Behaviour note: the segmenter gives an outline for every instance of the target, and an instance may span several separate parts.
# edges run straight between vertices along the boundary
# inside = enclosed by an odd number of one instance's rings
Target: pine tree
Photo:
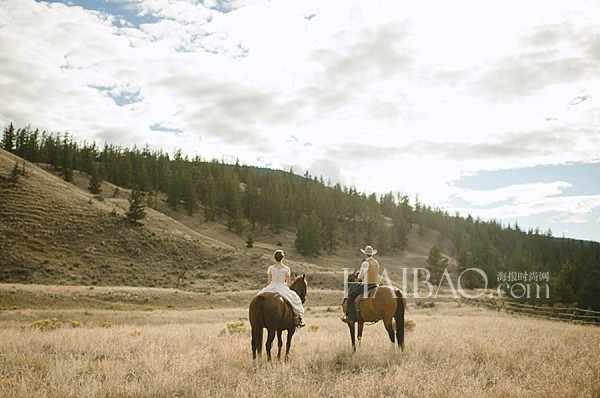
[[[128,187],[135,186],[133,182],[133,168],[131,160],[131,153],[126,152],[120,156],[118,162],[118,172],[116,182],[118,186],[124,187]]]
[[[304,213],[300,219],[297,230],[295,242],[295,246],[299,253],[309,256],[319,255],[323,245],[322,236],[322,230],[321,223],[314,211],[308,216]]]
[[[16,185],[19,179],[20,172],[20,168],[17,160],[11,172],[10,178],[9,180],[11,183]]]
[[[179,206],[183,193],[183,186],[181,173],[174,169],[171,172],[171,177],[169,187],[167,194],[167,202],[173,210],[178,210]]]
[[[298,225],[296,233],[295,243],[295,247],[298,251],[300,253],[304,255],[309,255],[311,251],[310,242],[311,227],[310,226],[308,216],[305,214],[303,214],[300,219]]]
[[[198,208],[198,204],[197,193],[195,185],[193,181],[189,172],[187,172],[182,182],[182,198],[184,202],[184,207],[190,217]]]
[[[2,148],[6,150],[6,151],[13,152],[15,143],[15,132],[13,124],[12,125],[12,121],[4,130],[1,144]]]
[[[130,207],[128,212],[126,214],[127,219],[133,223],[137,225],[142,225],[141,221],[146,215],[146,209],[145,211],[146,203],[145,198],[143,193],[137,187],[133,189],[129,198]]]
[[[25,158],[25,152],[26,144],[30,136],[29,127],[25,128],[17,129],[15,140],[15,154],[21,158]]]
[[[387,226],[384,219],[382,218],[376,223],[375,228],[376,239],[375,241],[377,245],[378,250],[382,256],[383,255],[386,254],[390,245],[390,230]]]
[[[554,299],[563,304],[570,305],[575,301],[575,288],[580,282],[577,277],[577,269],[568,261],[563,266],[560,273],[552,280],[553,288],[552,292],[554,296]]]
[[[328,253],[333,253],[338,245],[339,244],[337,239],[336,226],[335,214],[331,211],[324,214],[323,221],[323,231],[324,247],[327,249]]]
[[[75,144],[74,144],[72,139],[70,139],[68,134],[65,134],[62,144],[61,151],[60,168],[61,174],[66,182],[73,182],[74,153],[76,150]]]
[[[457,270],[459,274],[461,274],[470,268],[476,268],[475,263],[474,257],[471,251],[463,244],[459,251],[458,256],[458,261]],[[480,281],[473,272],[465,272],[461,278],[461,287],[471,289],[476,288],[480,282]],[[464,240],[467,238],[463,238],[463,242]]]
[[[245,177],[245,185],[244,190],[242,194],[242,199],[243,214],[245,218],[247,218],[250,223],[251,229],[253,232],[255,229],[255,224],[257,220],[258,211],[259,191],[257,184],[257,177],[255,173],[247,173]]]
[[[439,283],[444,271],[448,264],[448,260],[442,256],[439,248],[436,243],[430,250],[429,255],[427,261],[431,274],[431,279],[433,283]]]
[[[213,177],[210,171],[206,177],[206,178],[203,190],[204,192],[203,205],[204,203],[204,217],[205,221],[216,221],[216,185]]]
[[[38,128],[32,133],[30,133],[27,139],[24,150],[24,158],[29,161],[33,163],[37,163],[40,159],[40,154],[41,150],[39,141],[40,135]]]
[[[243,232],[244,228],[243,218],[240,216],[235,216],[229,218],[226,224],[227,228],[233,231],[237,234],[239,235]]]
[[[97,195],[101,193],[101,183],[102,181],[97,170],[97,167],[93,166],[92,167],[91,174],[91,178],[88,187],[89,192],[95,195]]]
[[[98,150],[94,141],[91,145],[84,142],[83,147],[78,151],[79,163],[79,170],[80,170],[91,175],[93,174],[96,167],[96,162],[98,155]]]

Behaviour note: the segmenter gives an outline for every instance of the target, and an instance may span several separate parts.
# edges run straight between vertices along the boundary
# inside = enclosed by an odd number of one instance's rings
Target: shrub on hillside
[[[137,225],[142,225],[141,221],[146,215],[146,211],[145,209],[146,205],[144,195],[142,191],[138,188],[134,188],[131,193],[129,199],[130,207],[126,215],[127,219],[133,223]]]
[[[29,325],[30,328],[41,331],[54,330],[63,327],[63,323],[57,320],[57,318],[52,318],[50,319],[44,319],[38,320]]]
[[[249,331],[247,326],[244,320],[242,319],[237,320],[239,321],[233,321],[227,322],[226,328],[224,329],[220,332],[220,336],[226,335],[243,334],[249,334]]]

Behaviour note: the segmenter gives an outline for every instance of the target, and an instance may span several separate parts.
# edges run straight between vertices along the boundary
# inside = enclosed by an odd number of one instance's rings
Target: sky
[[[488,220],[560,237],[600,241],[600,1],[516,1],[288,0],[120,0],[58,1],[0,0],[0,128],[12,122],[16,128],[28,126],[54,132],[70,132],[77,140],[129,147],[145,145],[171,153],[180,148],[188,156],[309,174],[365,193],[407,195],[411,200],[455,214]]]

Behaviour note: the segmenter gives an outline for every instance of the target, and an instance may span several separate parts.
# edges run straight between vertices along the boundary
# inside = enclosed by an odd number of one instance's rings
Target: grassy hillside
[[[193,266],[201,267],[216,263],[233,250],[229,245],[205,236],[158,212],[148,211],[146,226],[136,227],[126,222],[123,216],[128,204],[127,199],[119,198],[96,199],[88,193],[25,161],[25,173],[14,186],[5,181],[0,192],[0,233],[3,238],[0,242],[0,250],[3,254],[0,275],[2,281],[40,283],[157,286],[175,286],[182,274]],[[18,159],[2,150],[0,154],[0,175],[8,175]]]
[[[133,226],[123,217],[128,207],[128,191],[103,181],[101,196],[91,195],[87,190],[89,176],[75,172],[74,183],[68,183],[52,173],[2,150],[0,150],[0,249],[0,282],[67,285],[134,286],[176,288],[194,292],[214,293],[258,289],[264,284],[266,267],[272,262],[271,253],[279,246],[286,251],[288,263],[294,271],[307,273],[313,289],[340,289],[342,282],[343,268],[355,268],[361,261],[359,247],[342,247],[333,255],[305,258],[294,251],[294,231],[275,232],[268,230],[254,234],[254,247],[246,248],[245,238],[228,231],[222,224],[205,222],[200,212],[191,217],[171,210],[161,196],[156,199],[156,210],[149,208],[143,226]],[[393,281],[400,279],[402,267],[424,266],[430,248],[439,238],[435,231],[424,237],[411,235],[407,251],[380,259]],[[16,161],[26,172],[12,185],[8,180]]]

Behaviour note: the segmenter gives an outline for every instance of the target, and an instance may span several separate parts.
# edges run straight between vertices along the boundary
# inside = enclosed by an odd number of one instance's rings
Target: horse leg
[[[395,345],[395,341],[394,330],[392,322],[392,318],[388,319],[384,319],[384,324],[385,328],[388,333],[391,343],[390,351],[394,351]]]
[[[252,334],[252,350],[253,360],[259,360],[262,356],[262,334],[263,332],[261,327],[260,331],[260,335],[256,329],[258,328],[253,327]]]
[[[350,333],[353,352],[356,352],[355,333],[355,324],[353,323],[348,323],[348,325]]]
[[[280,357],[283,343],[282,338],[282,330],[278,330],[277,333],[278,346],[277,359],[280,360]]]
[[[292,338],[295,332],[295,327],[291,329],[288,329],[287,334],[286,349],[284,358],[286,363],[288,360],[289,350],[290,352]]]
[[[359,348],[361,345],[362,337],[364,325],[364,322],[358,322],[358,334],[357,339],[358,337],[358,342]]]
[[[271,350],[273,341],[275,337],[275,330],[269,329],[268,328],[268,333],[267,338],[266,345],[265,345],[267,357],[268,362],[271,362],[272,357],[271,356]]]

